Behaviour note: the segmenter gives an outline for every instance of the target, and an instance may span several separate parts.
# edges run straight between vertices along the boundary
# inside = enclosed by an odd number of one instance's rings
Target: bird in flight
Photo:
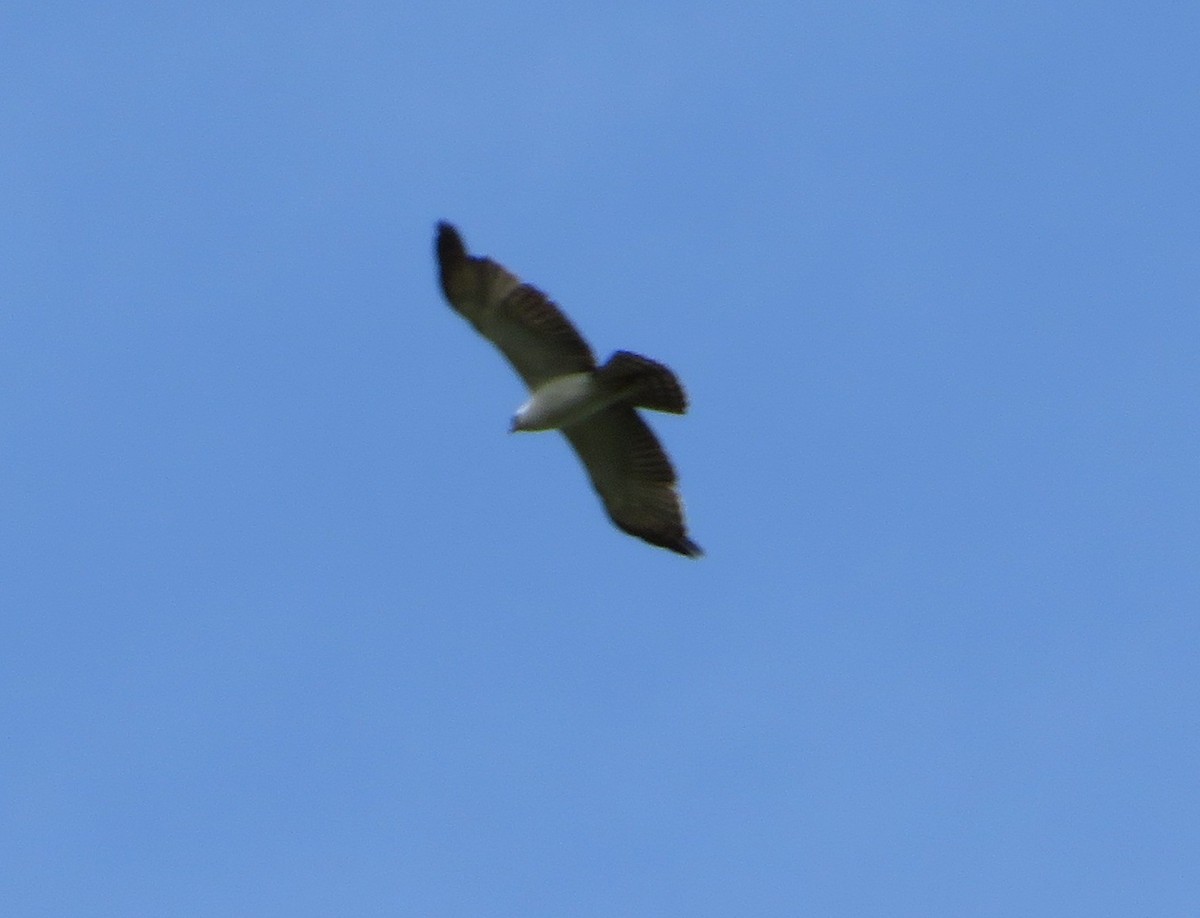
[[[694,558],[704,553],[688,536],[674,468],[651,429],[638,412],[640,408],[683,414],[687,407],[686,395],[672,371],[662,364],[630,352],[616,351],[604,365],[598,365],[588,344],[560,309],[541,291],[523,282],[490,258],[469,255],[459,231],[446,221],[437,224],[436,247],[441,287],[449,304],[500,350],[528,386],[532,396],[513,416],[512,431],[561,430],[580,458],[612,522],[622,530],[649,543]]]

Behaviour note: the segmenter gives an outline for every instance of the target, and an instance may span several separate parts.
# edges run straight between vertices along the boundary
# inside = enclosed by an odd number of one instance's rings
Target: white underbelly
[[[605,406],[607,402],[599,391],[590,372],[585,372],[560,376],[548,381],[534,391],[530,400],[517,411],[513,428],[521,430],[547,430],[567,426],[584,418]]]

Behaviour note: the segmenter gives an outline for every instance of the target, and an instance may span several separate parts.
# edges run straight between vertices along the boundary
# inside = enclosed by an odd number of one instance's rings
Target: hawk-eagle
[[[490,258],[470,256],[457,229],[443,221],[437,225],[436,247],[441,286],[449,303],[502,352],[531,390],[531,399],[513,417],[512,430],[561,430],[580,458],[611,520],[621,529],[648,542],[694,558],[702,554],[701,548],[688,537],[672,464],[637,408],[684,414],[687,406],[686,395],[671,369],[645,357],[620,350],[599,367],[588,344],[562,312],[545,294],[520,280]]]

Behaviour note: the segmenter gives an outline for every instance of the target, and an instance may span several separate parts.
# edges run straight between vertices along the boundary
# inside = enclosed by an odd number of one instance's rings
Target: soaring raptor
[[[561,430],[580,458],[612,522],[621,529],[648,542],[694,558],[703,550],[688,537],[672,464],[637,408],[684,414],[687,404],[685,393],[670,368],[644,357],[620,350],[599,367],[588,344],[547,295],[520,280],[490,258],[470,256],[458,231],[445,221],[437,225],[436,250],[442,289],[449,303],[502,352],[532,392],[530,400],[517,411],[511,428],[515,431]]]

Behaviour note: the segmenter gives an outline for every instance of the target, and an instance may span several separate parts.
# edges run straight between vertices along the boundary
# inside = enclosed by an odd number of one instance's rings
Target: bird
[[[521,280],[493,259],[470,254],[460,233],[450,222],[437,223],[435,247],[440,285],[448,303],[501,352],[530,390],[530,399],[515,412],[511,431],[561,431],[580,459],[611,521],[622,531],[654,545],[695,559],[704,553],[688,535],[674,467],[638,408],[681,414],[687,411],[687,397],[675,374],[665,365],[629,351],[617,351],[599,366],[588,343],[548,295]]]

